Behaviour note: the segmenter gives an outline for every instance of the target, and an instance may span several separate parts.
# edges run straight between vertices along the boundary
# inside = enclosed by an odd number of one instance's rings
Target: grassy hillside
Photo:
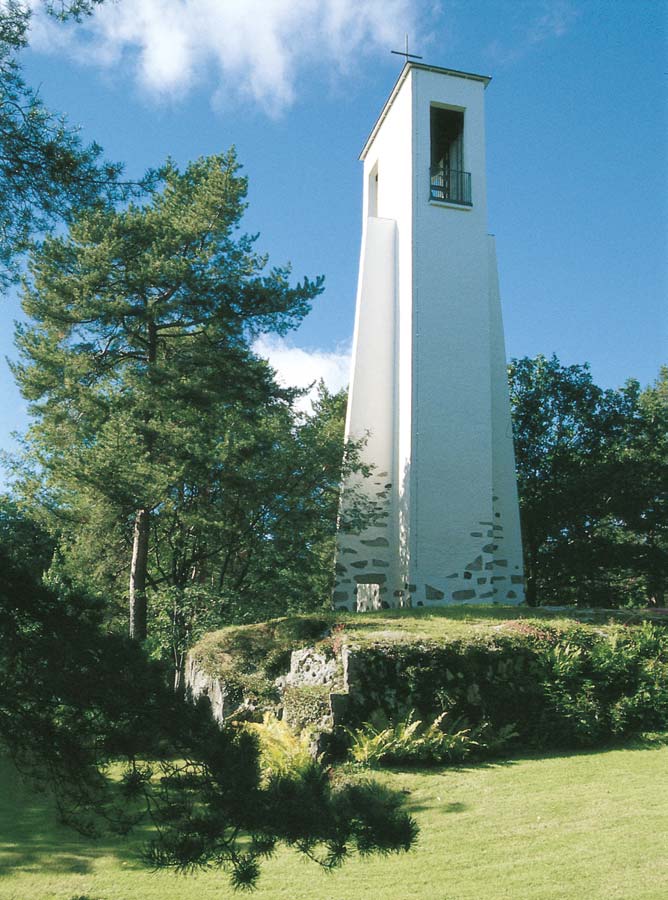
[[[664,850],[668,826],[668,740],[653,739],[620,750],[523,759],[458,769],[384,773],[378,776],[406,794],[407,805],[420,824],[422,834],[415,850],[401,856],[350,860],[341,870],[330,876],[285,849],[266,864],[256,897],[260,900],[473,900],[661,900],[668,892],[668,858]],[[214,871],[189,878],[146,871],[136,859],[142,834],[129,841],[107,840],[93,846],[57,824],[48,802],[19,783],[7,762],[0,769],[0,900],[210,900],[235,897],[222,874]]]
[[[278,674],[289,661],[289,651],[315,643],[330,632],[337,633],[358,645],[380,641],[425,640],[447,640],[496,633],[507,623],[519,620],[548,621],[559,629],[578,622],[594,624],[600,629],[612,622],[635,624],[647,619],[668,625],[668,616],[642,610],[569,609],[544,607],[535,608],[511,606],[461,605],[462,606],[386,610],[361,614],[333,612],[296,616],[243,626],[231,626],[208,634],[193,648],[193,654],[203,669],[214,675],[223,673],[234,654],[252,663],[256,660],[271,671],[273,666]]]

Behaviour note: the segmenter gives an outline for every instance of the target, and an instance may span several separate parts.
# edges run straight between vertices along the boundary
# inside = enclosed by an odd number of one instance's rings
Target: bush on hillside
[[[350,697],[347,726],[358,728],[379,712],[398,723],[414,710],[417,717],[426,722],[443,713],[471,729],[490,728],[492,734],[509,728],[517,732],[519,744],[531,748],[560,748],[593,746],[614,738],[646,730],[668,729],[668,629],[648,623],[628,627],[616,625],[601,629],[578,625],[562,628],[527,621],[509,623],[496,633],[445,642],[383,642],[356,650],[355,683]]]

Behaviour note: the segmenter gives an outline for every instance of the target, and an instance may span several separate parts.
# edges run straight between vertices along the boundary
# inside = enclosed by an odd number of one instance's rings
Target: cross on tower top
[[[405,36],[405,51],[389,51],[393,54],[400,55],[405,57],[407,62],[409,59],[422,59],[423,57],[415,54],[409,53],[408,48],[409,44],[408,35],[407,33]]]

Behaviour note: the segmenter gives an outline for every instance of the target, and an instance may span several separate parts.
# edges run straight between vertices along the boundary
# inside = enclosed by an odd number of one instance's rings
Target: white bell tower
[[[337,548],[334,606],[349,609],[490,602],[519,603],[524,599],[522,553],[503,333],[494,240],[487,232],[485,173],[484,93],[490,78],[407,61],[363,149],[364,175],[363,228],[346,436],[355,439],[369,434],[363,458],[374,466],[373,477],[344,484]],[[375,507],[372,522],[360,533],[351,528],[346,488],[360,487]]]

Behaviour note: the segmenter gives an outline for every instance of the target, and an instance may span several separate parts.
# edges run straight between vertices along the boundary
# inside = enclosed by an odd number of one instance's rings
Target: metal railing
[[[472,206],[471,193],[471,173],[455,170],[440,166],[430,168],[430,199],[439,201],[443,201],[468,206]]]

